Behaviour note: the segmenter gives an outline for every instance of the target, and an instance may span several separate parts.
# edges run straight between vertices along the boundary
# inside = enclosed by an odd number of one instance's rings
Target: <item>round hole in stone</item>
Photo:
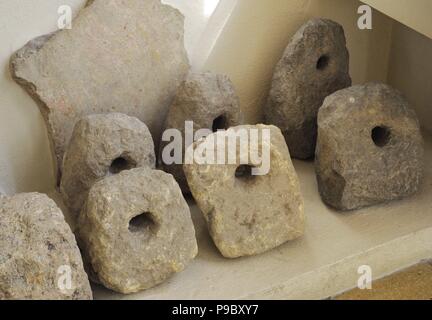
[[[144,232],[149,232],[156,233],[157,229],[157,224],[154,220],[152,214],[148,212],[144,212],[144,213],[138,215],[131,219],[129,223],[129,231],[133,233]]]
[[[389,142],[391,137],[391,133],[389,128],[382,126],[378,126],[372,129],[372,131],[371,136],[373,141],[376,146],[381,147],[385,147]]]
[[[128,170],[134,168],[136,165],[131,161],[130,161],[123,157],[119,157],[115,159],[114,159],[111,164],[109,168],[109,172],[112,174],[117,174],[125,170]]]
[[[255,178],[255,177],[252,173],[253,166],[247,165],[241,165],[236,169],[235,173],[235,177],[240,180],[245,181],[249,181]]]
[[[322,55],[318,60],[316,65],[316,69],[318,70],[322,70],[326,69],[329,64],[330,59],[328,55]]]
[[[225,116],[226,115],[220,115],[220,116],[216,118],[213,122],[212,126],[212,130],[213,132],[217,132],[219,130],[224,130],[228,129],[227,120]]]

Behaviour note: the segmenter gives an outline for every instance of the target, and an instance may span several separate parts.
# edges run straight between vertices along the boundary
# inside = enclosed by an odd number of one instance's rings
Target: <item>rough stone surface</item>
[[[60,170],[63,154],[71,136],[75,123],[85,115],[114,112],[124,113],[138,118],[148,125],[155,140],[159,141],[160,131],[177,89],[189,71],[189,64],[184,45],[184,18],[179,11],[167,5],[162,5],[159,0],[95,0],[89,2],[74,20],[72,30],[63,30],[31,41],[11,58],[11,70],[13,78],[37,101],[44,116]]]
[[[75,128],[69,145],[65,153],[63,165],[63,175],[61,181],[61,191],[66,204],[73,213],[78,214],[86,199],[89,190],[96,181],[109,175],[116,174],[123,170],[145,166],[155,168],[155,155],[153,139],[147,126],[136,118],[121,114],[114,113],[108,114],[86,116],[78,122]]]
[[[0,197],[0,299],[32,299],[55,300],[71,299],[76,300],[92,299],[92,293],[87,275],[84,270],[82,259],[74,235],[65,221],[61,210],[45,195],[34,193],[30,194],[19,194],[12,197]],[[61,277],[69,271],[65,268],[70,268],[71,282],[71,288],[59,286],[59,283],[67,285],[67,280],[63,281]]]
[[[165,129],[178,129],[185,137],[185,121],[193,121],[194,125],[194,130],[207,129],[214,131],[227,128],[241,124],[242,118],[239,100],[231,81],[227,76],[209,73],[190,73],[179,89],[173,104],[170,109],[165,124]],[[180,186],[183,192],[188,193],[189,189],[184,174],[182,164],[165,164],[162,158],[162,153],[165,147],[172,142],[162,141],[160,148],[161,162],[163,166],[163,170],[174,175]],[[191,145],[189,144],[178,147],[183,148],[183,158],[184,156],[184,150]],[[185,139],[179,142],[185,142]]]
[[[413,110],[409,106],[402,94],[387,85],[378,83],[370,83],[362,86],[355,86],[335,93],[327,98],[320,110],[318,120],[318,135],[316,168],[320,193],[324,201],[332,207],[343,210],[351,210],[409,196],[418,190],[423,174],[423,142],[417,118]]]
[[[288,144],[291,155],[296,158],[307,159],[314,156],[317,131],[317,114],[325,98],[330,94],[351,85],[351,79],[349,75],[349,57],[343,27],[332,21],[324,19],[312,19],[300,28],[291,41],[285,51],[282,58],[277,65],[274,73],[271,90],[265,112],[267,123],[278,126],[282,131]]]
[[[241,130],[260,129],[269,129],[271,134],[270,145],[270,170],[267,175],[257,176],[248,175],[247,165],[251,167],[260,167],[256,160],[243,163],[239,160],[244,145],[237,149],[237,164],[228,164],[224,165],[216,164],[185,164],[184,169],[192,193],[207,222],[210,233],[216,245],[224,257],[231,258],[259,254],[303,235],[305,222],[303,199],[301,195],[298,178],[291,161],[289,152],[283,136],[280,130],[273,126],[257,125],[259,126],[240,126],[229,129],[237,133]],[[195,149],[203,142],[201,141],[190,147]],[[216,153],[222,139],[217,139],[218,143],[215,149]],[[219,132],[206,139],[223,134]],[[260,140],[259,146],[260,150],[264,140]],[[243,172],[238,168],[244,168]]]
[[[145,168],[139,168],[122,172],[117,175],[106,178],[94,185],[90,191],[88,199],[79,219],[78,228],[80,243],[84,252],[92,267],[92,274],[104,285],[108,288],[121,293],[131,293],[150,288],[161,283],[174,273],[182,271],[186,266],[197,254],[197,246],[194,227],[191,218],[189,208],[182,195],[180,188],[172,176],[163,172]]]

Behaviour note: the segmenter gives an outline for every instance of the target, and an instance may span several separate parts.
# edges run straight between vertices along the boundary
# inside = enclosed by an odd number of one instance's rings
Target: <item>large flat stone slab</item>
[[[138,118],[148,125],[155,139],[159,140],[160,131],[169,106],[172,102],[178,86],[183,80],[190,68],[184,45],[184,18],[179,11],[169,6],[161,4],[159,0],[91,0],[74,21],[72,30],[63,30],[31,41],[11,58],[11,71],[14,78],[38,103],[45,119],[52,142],[59,170],[65,148],[71,136],[73,128],[78,119],[86,115],[96,113],[121,112]]]

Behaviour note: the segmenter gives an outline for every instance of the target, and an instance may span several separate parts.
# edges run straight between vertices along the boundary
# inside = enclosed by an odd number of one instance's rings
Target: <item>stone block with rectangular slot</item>
[[[227,133],[223,132],[217,132],[191,146],[187,153],[193,150],[198,150],[207,144],[209,148],[206,152],[218,154],[218,150],[236,155],[231,163],[226,156],[226,163],[200,164],[195,161],[184,165],[184,170],[192,193],[207,222],[210,234],[217,247],[224,257],[233,258],[259,254],[276,247],[290,240],[296,239],[303,235],[305,225],[304,206],[297,175],[293,166],[287,146],[281,131],[276,127],[272,126],[256,125],[258,126],[240,126],[229,129]],[[233,137],[246,135],[252,141],[252,133],[255,129],[258,139],[256,144],[245,144],[238,141],[238,146],[234,151],[224,142],[228,140],[223,137],[227,134]],[[257,151],[258,157],[243,158],[242,154],[250,154]],[[253,169],[260,169],[260,175],[253,175]],[[269,134],[269,139],[265,139],[263,133],[266,129]],[[267,159],[263,154],[266,149],[269,153]],[[208,141],[216,141],[213,145]],[[263,163],[268,160],[268,164]]]
[[[387,85],[379,83],[369,83],[365,85],[354,86],[337,92],[326,98],[318,116],[318,140],[316,154],[316,168],[319,190],[325,203],[337,209],[344,210],[351,210],[384,202],[403,198],[413,194],[418,190],[423,177],[424,155],[423,142],[417,117],[401,93]]]
[[[121,172],[117,175],[108,177],[96,183],[91,189],[86,203],[80,215],[77,228],[79,241],[92,279],[101,283],[109,289],[125,294],[139,291],[153,287],[163,282],[172,274],[182,271],[186,266],[196,255],[198,250],[195,235],[195,231],[188,206],[177,183],[172,176],[163,172],[144,167]]]

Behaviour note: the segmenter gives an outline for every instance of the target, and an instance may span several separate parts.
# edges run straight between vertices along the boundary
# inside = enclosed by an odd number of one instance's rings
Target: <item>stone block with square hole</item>
[[[325,203],[337,209],[344,210],[351,210],[405,197],[413,194],[418,190],[423,176],[424,156],[423,142],[417,117],[401,93],[387,85],[379,83],[370,83],[365,85],[354,86],[337,92],[326,98],[318,116],[318,140],[316,154],[316,168],[319,190]]]
[[[117,175],[108,177],[96,183],[91,189],[78,221],[78,236],[87,266],[91,266],[89,273],[93,279],[101,283],[108,288],[121,293],[131,293],[150,288],[163,282],[174,273],[182,271],[186,266],[197,254],[197,246],[194,227],[192,221],[189,208],[177,183],[172,176],[163,172],[144,167],[121,172]]]
[[[203,151],[216,154],[220,150],[234,154],[234,161],[223,164],[219,161],[214,164],[200,164],[195,161],[191,164],[185,164],[184,170],[192,193],[207,222],[211,237],[222,255],[228,258],[234,258],[259,254],[264,252],[303,235],[305,223],[303,199],[300,190],[298,178],[292,163],[286,143],[279,128],[272,126],[256,125],[258,126],[240,126],[229,129],[227,135],[241,136],[246,132],[252,140],[252,131],[257,131],[258,143],[248,145],[239,142],[237,148],[233,150],[223,142],[224,132],[217,132],[191,146],[187,153],[194,149],[196,153],[204,145],[216,138],[217,142],[213,145],[213,152]],[[241,158],[241,154],[247,154],[251,155],[251,151],[258,152],[258,157]],[[259,175],[253,175],[253,169],[262,169]],[[265,139],[263,133],[267,129],[269,133],[269,139]],[[262,155],[268,151],[268,158]],[[263,159],[268,159],[269,163],[264,163]],[[212,147],[211,142],[209,146],[210,151]]]
[[[326,19],[312,19],[303,25],[293,37],[275,69],[267,105],[265,111],[267,123],[278,126],[283,132],[292,156],[301,159],[307,159],[313,157],[315,152],[317,129],[317,114],[325,98],[330,94],[351,85],[351,79],[349,73],[349,57],[343,27],[336,22]]]
[[[74,129],[71,140],[66,150],[63,162],[63,173],[61,181],[61,191],[66,204],[76,216],[87,198],[88,191],[97,180],[132,168],[146,166],[155,168],[155,155],[153,139],[147,126],[137,118],[118,113],[91,115],[83,118],[77,123]]]
[[[221,129],[226,129],[240,124],[242,119],[238,97],[231,81],[227,76],[209,73],[190,73],[178,90],[176,97],[171,107],[165,123],[165,129],[178,129],[181,133],[182,139],[178,141],[176,146],[183,150],[182,155],[184,157],[184,150],[194,141],[185,141],[185,121],[193,121],[194,134],[197,130],[204,129],[208,129],[214,132]],[[161,163],[165,171],[174,175],[184,193],[190,192],[183,171],[183,161],[180,163],[167,163],[163,155],[164,148],[173,143],[172,141],[162,141],[160,148]]]

